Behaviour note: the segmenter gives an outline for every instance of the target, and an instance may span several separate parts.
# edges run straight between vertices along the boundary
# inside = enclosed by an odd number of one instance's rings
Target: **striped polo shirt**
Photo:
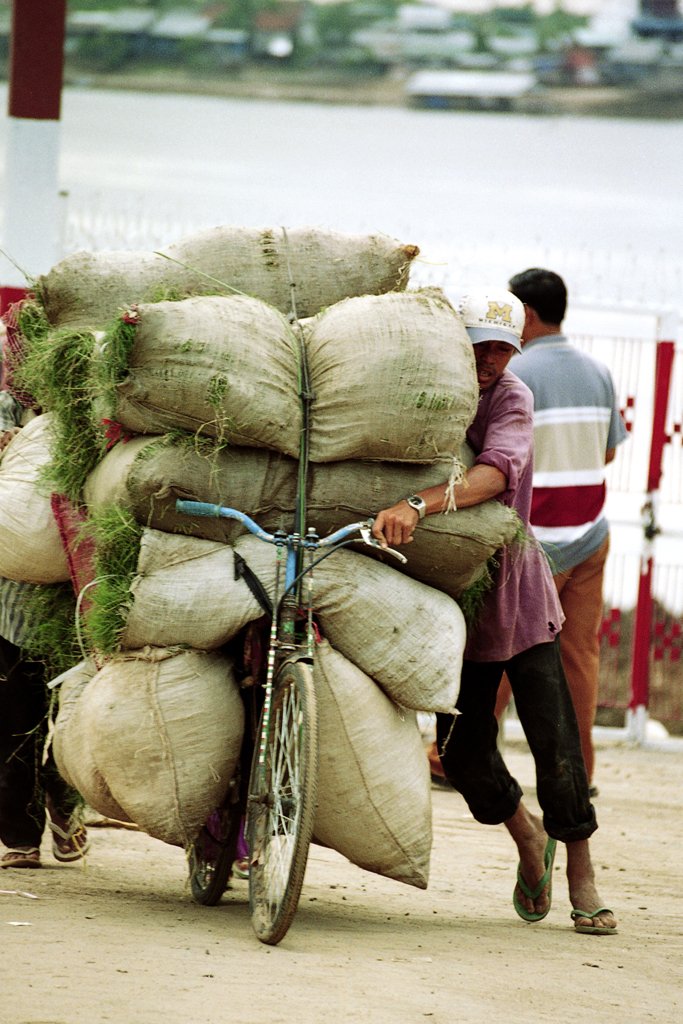
[[[611,373],[604,364],[572,346],[564,335],[554,334],[538,338],[524,345],[523,352],[511,362],[510,369],[528,385],[534,396],[534,464],[531,521],[534,532],[543,545],[556,572],[566,570],[582,562],[599,548],[608,535],[608,524],[604,516],[605,488],[605,457],[608,449],[614,448],[626,438],[627,431],[619,411]]]

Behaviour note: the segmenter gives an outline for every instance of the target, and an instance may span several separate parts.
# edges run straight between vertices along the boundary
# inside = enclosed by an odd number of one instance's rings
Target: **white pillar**
[[[8,121],[7,149],[5,167],[4,212],[2,235],[2,248],[7,255],[0,255],[0,281],[3,285],[19,288],[31,288],[31,279],[48,271],[60,256],[60,201],[58,189],[59,135],[60,129],[58,121],[10,117]]]

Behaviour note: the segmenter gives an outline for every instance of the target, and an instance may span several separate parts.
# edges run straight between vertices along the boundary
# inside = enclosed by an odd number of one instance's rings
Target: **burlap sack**
[[[410,266],[419,249],[383,235],[348,235],[312,227],[287,229],[222,226],[192,234],[163,250],[169,258],[150,252],[79,252],[65,258],[37,281],[37,292],[51,325],[79,328],[104,327],[132,303],[156,301],[159,297],[242,293],[259,298],[288,315],[292,309],[293,296],[298,317],[309,317],[347,296],[398,290],[406,287]]]
[[[478,394],[472,346],[459,316],[439,289],[426,289],[419,291],[352,298],[328,308],[305,326],[306,349],[312,390],[315,395],[311,413],[310,457],[315,463],[349,459],[370,459],[429,462],[444,453],[457,453],[475,413]]]
[[[250,449],[230,449],[213,453],[210,457],[190,447],[177,448],[160,439],[153,441],[138,438],[113,448],[89,477],[84,491],[86,503],[94,509],[113,502],[127,506],[138,521],[161,531],[182,533],[232,543],[245,532],[242,526],[230,520],[182,516],[174,510],[177,497],[230,505],[248,513],[267,530],[292,527],[296,485],[296,462],[283,456]],[[403,549],[409,563],[403,567],[385,555],[378,556],[394,568],[457,599],[471,585],[485,574],[487,561],[516,535],[518,520],[514,512],[493,499],[475,507],[427,517],[418,525],[413,543]],[[371,516],[412,492],[447,481],[451,462],[423,465],[350,460],[311,467],[308,522],[323,536],[342,525]]]
[[[375,679],[395,702],[411,709],[452,712],[457,695],[465,638],[465,623],[458,605],[445,595],[396,573],[393,569],[343,549],[323,560],[313,572],[313,606],[322,631],[336,648]],[[273,601],[275,585],[275,549],[250,536],[238,539],[234,549],[227,545],[144,529],[121,645],[127,650],[149,645],[186,644],[196,649],[212,649],[227,643],[244,625],[262,616],[263,610],[244,579],[235,575],[235,555],[242,557]]]
[[[318,645],[314,673],[319,713],[320,759],[314,839],[337,851],[362,868],[423,889],[427,887],[432,839],[430,779],[427,760],[414,713],[400,711],[368,677],[324,641]]]
[[[289,528],[295,503],[297,462],[277,453],[256,449],[234,448],[217,450],[209,455],[201,446],[171,444],[168,439],[136,437],[126,443],[116,444],[88,478],[84,488],[84,501],[93,510],[111,504],[118,504],[130,510],[138,522],[162,531],[179,533],[232,543],[246,529],[239,523],[226,519],[188,517],[175,511],[177,497],[233,506],[246,512],[267,529],[273,529],[284,523]]]
[[[216,437],[233,445],[270,448],[298,457],[301,428],[301,407],[298,382],[300,344],[286,320],[276,309],[259,300],[243,296],[205,296],[178,301],[139,305],[135,312],[135,339],[129,354],[126,375],[117,386],[113,407],[106,411],[107,418],[120,422],[127,431],[143,434],[160,434],[175,427]],[[104,340],[100,359],[113,349]]]
[[[84,723],[81,711],[81,696],[97,672],[95,664],[90,659],[80,663],[54,681],[59,687],[59,708],[52,737],[53,753],[59,772],[66,781],[78,791],[90,807],[107,817],[126,822],[131,820],[114,799],[94,760],[91,749],[89,732]]]
[[[363,548],[365,554],[373,554],[410,576],[457,599],[469,587],[485,575],[488,562],[500,548],[512,542],[519,528],[519,519],[514,511],[494,499],[478,505],[443,514],[433,514],[418,523],[412,543],[400,549],[408,561],[404,566],[385,555]],[[439,484],[446,485],[449,472],[449,462],[426,466],[376,462],[347,461],[313,467],[308,499],[308,521],[323,536],[345,523],[363,519],[411,494]],[[472,459],[463,446],[461,453],[465,465]]]
[[[165,842],[187,848],[210,813],[221,801],[238,762],[244,725],[244,710],[229,659],[217,653],[150,648],[114,657],[93,678],[80,696],[79,709],[89,739],[91,756],[117,804],[146,833]]]
[[[16,435],[4,451],[0,465],[0,576],[17,581],[44,584],[69,581],[69,572],[66,556],[61,542],[58,528],[51,509],[50,492],[42,482],[41,475],[51,458],[50,413],[33,419]]]
[[[458,605],[448,596],[398,573],[390,567],[343,548],[323,560],[313,570],[313,606],[323,634],[337,650],[375,680],[395,703],[411,709],[449,712],[453,710],[458,691],[466,634],[464,618]],[[273,591],[275,567],[273,550],[252,536],[236,540],[235,548],[263,584],[270,595]]]
[[[147,645],[162,646],[184,644],[203,650],[215,649],[230,640],[247,623],[264,613],[243,578],[236,578],[233,548],[226,544],[145,529],[142,536],[136,574],[130,588],[131,601],[121,642],[123,649],[136,649]],[[274,558],[274,549],[268,548],[269,555]]]

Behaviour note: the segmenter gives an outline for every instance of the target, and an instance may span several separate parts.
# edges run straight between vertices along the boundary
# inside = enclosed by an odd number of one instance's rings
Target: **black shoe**
[[[599,788],[595,785],[589,785],[589,796],[592,798],[596,798],[599,794]]]

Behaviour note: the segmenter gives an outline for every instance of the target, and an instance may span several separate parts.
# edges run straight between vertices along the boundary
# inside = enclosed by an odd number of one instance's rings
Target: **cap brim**
[[[496,327],[467,327],[466,329],[472,343],[475,344],[488,341],[501,341],[513,345],[516,350],[521,353],[522,349],[521,342],[517,335],[512,332],[502,328]]]

